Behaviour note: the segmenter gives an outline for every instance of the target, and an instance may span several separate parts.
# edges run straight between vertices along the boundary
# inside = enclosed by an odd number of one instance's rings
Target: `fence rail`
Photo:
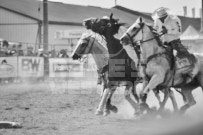
[[[44,77],[45,75],[46,70],[48,70],[48,77],[53,78],[80,78],[84,77],[86,70],[84,68],[84,64],[79,62],[79,61],[72,60],[71,58],[49,58],[48,61],[48,68],[45,68],[44,58],[42,57],[32,57],[22,56],[18,56],[16,57],[0,57],[0,78],[19,77],[24,77],[22,78],[29,77],[35,78]]]

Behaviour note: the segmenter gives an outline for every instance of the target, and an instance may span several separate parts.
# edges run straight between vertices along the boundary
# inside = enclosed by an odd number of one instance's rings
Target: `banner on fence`
[[[0,78],[16,77],[17,75],[17,57],[0,57]]]
[[[70,58],[52,58],[50,59],[49,60],[49,76],[52,77],[60,77],[58,78],[63,77],[61,78],[68,77],[83,77],[83,64],[82,64],[78,61],[73,60]]]
[[[17,76],[22,77],[40,77],[44,76],[44,58],[42,57],[18,57],[18,61],[19,75]]]

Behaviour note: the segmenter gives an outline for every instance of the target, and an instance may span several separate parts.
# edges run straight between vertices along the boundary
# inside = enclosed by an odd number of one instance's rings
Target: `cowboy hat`
[[[163,7],[161,7],[157,9],[152,13],[152,18],[155,19],[161,18],[166,16],[169,15],[170,9]]]

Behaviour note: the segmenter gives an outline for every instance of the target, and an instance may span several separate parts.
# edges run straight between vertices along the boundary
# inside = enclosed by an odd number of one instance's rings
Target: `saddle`
[[[173,44],[168,46],[166,50],[168,50],[170,51],[170,55],[172,58],[171,60],[172,64],[171,62],[172,68],[170,69],[175,70],[176,73],[180,73],[184,79],[182,83],[183,84],[185,84],[191,81],[194,76],[193,69],[194,71],[195,65],[195,64],[197,61],[194,55],[188,52],[188,50],[180,43],[176,44]],[[174,57],[173,50],[176,50],[177,52],[175,56]]]
[[[155,31],[152,33],[155,35],[155,39],[157,40],[159,46],[165,48],[166,52],[165,51],[168,60],[171,66],[171,70],[173,70],[177,73],[178,72],[183,75],[184,81],[185,83],[189,82],[194,76],[193,74],[196,62],[197,62],[196,58],[193,54],[189,53],[187,49],[185,48],[181,42],[181,40],[179,39],[169,42],[171,43],[167,43],[163,42],[160,38],[160,35]],[[174,57],[173,50],[175,50],[177,51],[177,55],[175,56]]]
[[[175,56],[176,68],[178,69],[190,67],[193,67],[196,61],[195,56],[192,54],[183,54]]]

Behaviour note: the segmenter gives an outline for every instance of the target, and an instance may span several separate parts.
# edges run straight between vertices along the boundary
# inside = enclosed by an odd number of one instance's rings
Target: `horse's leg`
[[[104,82],[100,85],[103,85],[103,88],[100,94],[101,99],[103,96],[103,94],[106,88],[105,82]]]
[[[161,106],[162,102],[159,94],[159,90],[153,90],[153,92],[158,101],[160,106]]]
[[[110,110],[115,113],[117,113],[118,110],[116,106],[112,105],[111,104],[111,98],[116,88],[115,86],[113,91],[113,87],[111,87],[111,90],[108,97],[106,104],[105,110],[105,114],[103,115],[108,115],[110,112]],[[106,71],[102,77],[103,87],[104,85],[102,95],[103,97],[104,90],[107,88],[108,84],[108,72]]]
[[[95,113],[97,115],[102,115],[103,113],[104,106],[106,105],[108,97],[110,93],[110,88],[106,88],[103,93],[103,95],[101,99],[98,107]]]
[[[164,98],[163,101],[160,102],[159,112],[160,110],[161,112],[164,108],[167,101],[169,97],[169,94],[170,90],[171,89],[167,88],[163,90],[162,90],[164,94]]]
[[[164,77],[166,76],[162,75],[164,74],[158,73],[154,75],[153,75],[149,82],[142,92],[142,94],[145,94],[149,92],[149,90],[153,90],[154,89],[160,84],[164,81]]]
[[[138,107],[136,103],[131,99],[130,94],[132,89],[132,85],[127,85],[129,86],[126,86],[124,94],[125,99],[129,102],[131,106],[135,109]]]
[[[149,90],[153,90],[154,89],[160,84],[164,81],[165,76],[163,75],[165,75],[164,70],[163,70],[160,68],[156,69],[159,71],[160,72],[158,72],[152,76],[149,82],[142,92],[141,95],[141,100],[142,98],[141,102],[140,107],[143,108],[142,110],[144,109],[145,111],[145,109],[150,111],[148,105],[146,104],[147,92],[148,94]]]
[[[136,91],[136,87],[137,83],[135,83],[132,88],[132,92],[131,90],[133,96],[137,103],[139,103],[139,97]]]
[[[192,106],[196,104],[196,100],[195,102],[194,98],[192,94],[192,90],[191,87],[189,87],[188,85],[183,88],[182,89],[182,93],[185,97],[186,99],[186,104],[181,107],[180,109],[180,113],[183,114],[184,114],[186,110],[190,108]]]
[[[173,106],[174,112],[178,112],[178,107],[175,97],[174,93],[170,88],[169,92],[169,96],[172,102]]]
[[[113,92],[111,92],[107,101],[106,109],[107,109],[115,113],[119,112],[118,111],[118,108],[115,106],[111,104],[111,98],[113,94]]]
[[[112,112],[117,112],[118,111],[116,107],[116,106],[111,105],[111,98],[116,89],[116,88],[114,85],[112,88],[111,86],[110,92],[107,98],[108,98],[106,104],[104,111],[103,117],[104,116],[106,116],[110,114],[110,110],[114,111]]]

